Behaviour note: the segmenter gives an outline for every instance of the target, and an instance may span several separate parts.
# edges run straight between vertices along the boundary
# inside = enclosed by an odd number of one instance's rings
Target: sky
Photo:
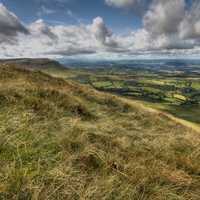
[[[0,0],[0,58],[40,57],[59,58],[84,58],[107,59],[156,58],[162,57],[177,58],[200,58],[200,0],[28,0]]]

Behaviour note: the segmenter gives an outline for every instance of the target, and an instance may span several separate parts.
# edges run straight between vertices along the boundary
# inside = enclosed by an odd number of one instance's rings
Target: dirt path
[[[145,110],[150,111],[148,112],[153,112],[157,114],[161,114],[169,119],[170,119],[176,122],[181,124],[186,127],[191,129],[199,133],[200,133],[200,125],[196,124],[197,123],[190,122],[186,120],[179,118],[176,117],[171,114],[170,114],[166,112],[164,112],[158,109],[148,107],[141,103],[142,102],[132,100],[126,99],[123,98],[123,100],[135,106],[143,108]]]

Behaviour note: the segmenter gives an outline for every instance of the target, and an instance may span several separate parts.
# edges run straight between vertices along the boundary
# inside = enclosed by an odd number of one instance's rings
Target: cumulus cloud
[[[51,27],[46,24],[45,23],[42,19],[40,19],[34,22],[35,23],[30,24],[29,29],[30,33],[33,35],[41,37],[41,35],[44,37],[49,37],[51,39],[55,39],[56,41],[57,37],[53,32],[52,29],[52,27]]]
[[[20,33],[23,34],[27,34],[29,33],[27,28],[23,25],[15,14],[11,12],[2,4],[0,4],[0,43],[7,42],[12,42],[16,40],[16,36]]]
[[[200,52],[200,2],[196,0],[193,3],[191,7],[186,6],[185,0],[153,0],[150,6],[143,16],[143,26],[137,30],[130,32],[125,35],[115,34],[106,24],[102,17],[95,17],[89,24],[78,23],[78,25],[50,25],[40,18],[33,23],[25,25],[20,21],[18,17],[1,4],[0,5],[0,57],[55,57],[85,55],[125,55],[129,56],[134,55],[159,54],[165,54],[172,55],[179,53],[188,55]],[[129,0],[125,1],[121,0],[107,0],[108,5],[115,5],[111,2],[115,2],[117,7],[123,7],[126,5],[133,5],[140,0]]]
[[[108,39],[112,34],[112,33],[106,26],[102,18],[100,17],[98,17],[94,19],[93,22],[91,26],[91,30],[94,34],[94,35],[97,40],[98,41],[102,44],[106,44],[107,37]]]
[[[149,45],[150,48],[161,49],[191,49],[195,47],[199,43],[198,39],[200,35],[199,32],[200,25],[199,21],[200,17],[200,1],[194,1],[191,8],[187,8],[185,0],[167,0],[169,1],[161,0],[154,0],[151,5],[149,9],[144,16],[143,19],[144,28],[146,32],[146,41]]]
[[[100,17],[96,17],[93,21],[92,25],[90,27],[91,31],[96,39],[99,43],[101,45],[113,48],[118,46],[117,41],[115,41],[115,39],[111,36],[113,35],[112,31],[108,28],[106,26],[103,19]]]
[[[55,56],[57,57],[62,56],[66,56],[82,54],[91,54],[96,53],[96,51],[102,49],[101,45],[105,46],[102,42],[100,45],[97,41],[98,40],[103,42],[98,34],[103,33],[104,32],[100,30],[104,27],[99,27],[97,32],[93,32],[92,28],[91,28],[93,24],[87,25],[81,25],[73,26],[67,25],[69,26],[59,25],[51,26],[45,23],[43,20],[39,19],[26,27],[27,32],[31,34],[25,35],[16,35],[17,42],[11,44],[5,41],[3,44],[0,44],[0,57],[12,57],[12,55],[16,57],[34,57]],[[2,38],[2,34],[0,34],[0,40],[5,38]],[[96,39],[95,33],[97,37]]]
[[[143,15],[145,11],[148,7],[152,0],[105,0],[106,5],[113,7],[120,8],[133,11],[135,14],[136,15],[142,16]]]
[[[57,25],[51,26],[46,23],[41,19],[38,20],[26,26],[26,30],[31,34],[27,35],[17,35],[18,42],[14,44],[4,43],[4,45],[0,45],[0,50],[1,48],[0,55],[1,57],[5,57],[9,55],[14,55],[17,57],[32,57],[55,56],[57,57],[62,56],[66,56],[92,54],[100,52],[118,52],[122,51],[122,47],[119,46],[117,40],[121,41],[113,35],[112,32],[106,25],[101,17],[98,17],[93,20],[91,24],[85,25],[86,24],[72,25]]]
[[[107,5],[116,7],[121,8],[127,8],[131,6],[133,6],[140,0],[105,0],[105,1]]]
[[[200,36],[200,2],[195,0],[190,10],[187,11],[185,16],[179,27],[179,31],[180,37],[184,39],[199,38]]]
[[[168,34],[176,33],[178,29],[178,27],[180,23],[184,17],[185,13],[185,1],[183,0],[167,0],[169,1],[163,0],[155,0],[152,4],[150,8],[147,12],[143,19],[144,23],[144,27],[153,35],[157,35]]]
[[[128,38],[131,38],[128,36],[124,36],[114,35],[112,31],[108,28],[101,17],[96,17],[91,25],[89,25],[89,28],[97,43],[96,47],[100,50],[103,51],[117,53],[123,52],[127,52],[129,51],[129,47],[127,45],[128,43],[126,42]]]

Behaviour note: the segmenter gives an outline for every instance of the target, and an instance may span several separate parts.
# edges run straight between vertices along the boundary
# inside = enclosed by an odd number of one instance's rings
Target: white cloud
[[[131,7],[135,5],[139,0],[105,0],[105,1],[107,5],[116,7],[121,8],[127,8],[131,6]]]
[[[19,33],[23,34],[27,34],[29,33],[27,29],[20,21],[17,16],[8,10],[7,9],[4,5],[0,3],[0,43],[6,42],[10,42],[11,43],[16,41],[16,38]]]
[[[103,45],[107,45],[109,44],[109,40],[112,35],[112,34],[111,30],[108,29],[105,24],[102,18],[100,17],[96,17],[93,21],[92,26],[91,24],[90,28],[96,39],[99,43]]]
[[[106,5],[117,8],[125,9],[131,11],[133,11],[135,15],[143,16],[142,15],[144,14],[152,0],[104,0]]]
[[[49,37],[50,39],[55,40],[57,39],[57,36],[53,33],[52,28],[53,27],[51,27],[46,24],[45,23],[42,19],[40,19],[34,22],[35,23],[30,24],[29,29],[30,33],[35,36],[37,37],[41,37],[41,36],[45,37]]]
[[[185,16],[183,20],[180,25],[179,29],[180,33],[179,33],[181,38],[185,39],[190,38],[199,38],[200,36],[200,3],[199,1],[195,1],[193,4],[192,8],[188,11],[187,11]]]
[[[109,28],[101,17],[96,17],[90,24],[66,25],[57,25],[51,26],[47,24],[41,19],[25,26],[18,18],[4,6],[0,3],[0,57],[59,57],[66,56],[89,55],[106,55],[110,57],[117,57],[113,55],[127,56],[145,54],[166,54],[170,55],[179,53],[189,55],[200,53],[200,2],[196,1],[194,2],[192,7],[186,9],[184,0],[154,0],[143,18],[144,26],[137,30],[124,35],[116,34]],[[115,1],[121,4],[127,1]]]
[[[185,13],[185,1],[183,0],[154,0],[154,1],[144,17],[143,22],[144,20],[144,26],[152,35],[156,35],[169,34],[176,33],[178,29],[178,27],[180,23],[184,17]]]

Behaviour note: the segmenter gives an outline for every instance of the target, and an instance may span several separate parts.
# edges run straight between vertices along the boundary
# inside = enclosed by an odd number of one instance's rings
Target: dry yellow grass
[[[96,91],[89,87],[47,75],[40,72],[31,72],[6,66],[8,67],[0,67],[0,158],[1,162],[0,175],[0,199],[36,199],[94,200],[98,199],[107,200],[190,200],[199,200],[200,194],[200,133],[162,113],[149,110],[137,103],[114,96]]]

